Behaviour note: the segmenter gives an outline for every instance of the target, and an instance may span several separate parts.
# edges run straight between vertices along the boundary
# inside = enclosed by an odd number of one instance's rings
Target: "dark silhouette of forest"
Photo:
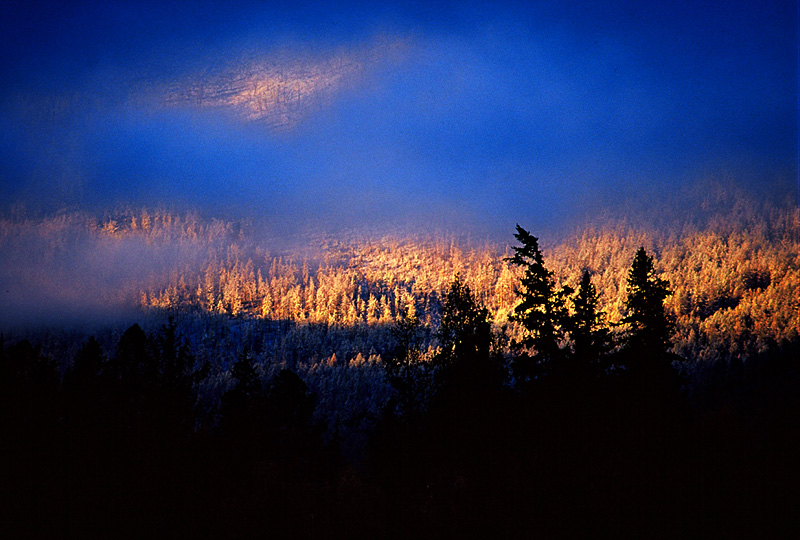
[[[626,272],[620,319],[609,321],[592,272],[585,268],[574,287],[559,281],[545,260],[536,237],[518,225],[507,263],[517,274],[507,326],[500,325],[460,273],[439,296],[433,290],[424,303],[402,301],[384,309],[392,318],[375,327],[373,354],[305,362],[303,342],[287,348],[289,357],[268,366],[262,362],[264,337],[294,332],[296,321],[267,320],[259,326],[238,326],[242,320],[173,314],[147,331],[136,323],[113,337],[113,348],[104,347],[108,334],[81,338],[67,365],[26,338],[1,342],[0,353],[3,529],[13,536],[141,537],[145,535],[220,537],[612,537],[616,538],[777,537],[796,525],[799,482],[796,443],[800,439],[798,338],[784,340],[742,360],[719,361],[702,371],[685,369],[690,360],[676,354],[677,317],[667,305],[675,286],[664,278],[651,251],[639,246]],[[351,332],[351,342],[366,339],[359,327],[312,322],[306,331],[324,347],[327,334]],[[214,339],[236,354],[215,359]]]

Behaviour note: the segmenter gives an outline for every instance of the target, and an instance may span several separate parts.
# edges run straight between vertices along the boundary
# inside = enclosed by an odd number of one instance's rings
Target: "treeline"
[[[3,494],[10,502],[7,530],[26,534],[141,535],[154,526],[174,534],[244,537],[253,535],[414,537],[451,535],[520,537],[593,535],[623,537],[771,536],[789,523],[798,492],[790,444],[799,435],[796,361],[797,339],[752,358],[728,396],[706,405],[687,398],[680,368],[687,362],[672,351],[677,319],[667,305],[675,290],[646,247],[637,247],[624,275],[622,317],[616,322],[607,318],[592,273],[585,269],[575,287],[557,279],[534,236],[518,226],[515,243],[501,262],[518,276],[507,321],[517,329],[510,334],[458,273],[440,296],[436,319],[425,321],[412,302],[397,307],[391,318],[371,324],[317,323],[183,312],[147,333],[137,324],[123,331],[110,351],[94,338],[86,339],[67,364],[24,340],[0,346],[2,433],[13,466],[4,471]],[[315,333],[320,350],[334,351],[344,339],[374,347],[367,356],[353,347],[347,355],[318,358],[298,354],[299,343],[276,356],[285,336]],[[29,517],[45,507],[48,513],[37,521]]]
[[[675,352],[683,357],[710,362],[738,361],[796,338],[800,322],[800,262],[800,219],[797,207],[759,209],[739,201],[699,226],[688,224],[678,230],[659,232],[621,223],[587,228],[546,249],[556,283],[576,288],[585,270],[589,271],[599,295],[599,305],[612,324],[624,318],[624,283],[633,252],[642,245],[657,255],[655,264],[674,289],[666,304],[676,318]],[[519,337],[519,326],[509,319],[517,299],[514,292],[522,275],[508,260],[508,247],[485,246],[479,249],[452,240],[417,238],[386,238],[376,241],[320,242],[324,249],[314,257],[271,256],[257,246],[240,240],[213,252],[210,258],[197,267],[174,270],[169,284],[142,292],[141,305],[151,308],[197,310],[236,316],[340,326],[392,324],[405,310],[416,312],[427,325],[435,325],[445,291],[456,273],[489,311],[495,327],[507,326],[510,335]]]
[[[60,309],[83,302],[99,310],[102,304],[115,307],[135,303],[145,308],[204,312],[301,324],[340,326],[392,324],[404,310],[413,310],[429,327],[436,324],[444,293],[457,273],[489,311],[494,325],[519,338],[519,326],[508,320],[516,301],[514,291],[522,274],[506,260],[510,247],[493,245],[476,246],[468,242],[420,235],[366,239],[331,238],[319,235],[288,240],[270,236],[251,223],[235,223],[160,210],[125,210],[100,216],[70,213],[44,218],[6,217],[0,221],[0,250],[6,263],[0,274],[10,309],[25,311],[26,303],[37,305],[37,313],[46,312],[48,304]],[[678,223],[663,231],[614,219],[602,225],[591,225],[543,246],[557,284],[576,287],[587,269],[599,294],[599,304],[612,324],[623,319],[625,274],[639,245],[654,253],[656,266],[675,291],[666,304],[677,319],[674,352],[686,358],[707,362],[738,362],[794,339],[800,326],[800,262],[800,219],[796,205],[763,207],[739,194],[717,203],[702,221]],[[352,354],[369,355],[369,348]]]
[[[273,241],[251,224],[200,218],[199,214],[127,209],[99,217],[68,213],[48,218],[7,218],[0,222],[0,248],[5,256],[5,299],[18,295],[17,304],[6,302],[6,318],[25,310],[26,303],[40,303],[39,311],[58,313],[66,306],[29,298],[45,290],[73,305],[84,301],[102,312],[125,294],[156,317],[163,313],[174,315],[196,356],[209,364],[214,380],[202,389],[208,403],[215,403],[230,384],[229,368],[246,343],[260,365],[284,364],[301,372],[342,370],[365,359],[384,359],[394,348],[391,328],[405,315],[415,315],[422,323],[421,349],[426,360],[437,351],[436,329],[439,325],[445,296],[456,274],[488,312],[493,331],[505,334],[504,355],[511,355],[510,341],[523,339],[524,329],[513,316],[524,271],[510,261],[512,248],[488,245],[478,248],[467,242],[439,237],[385,237],[375,240],[319,237],[283,243],[279,252],[267,250]],[[720,203],[704,219],[660,232],[623,223],[584,228],[542,248],[555,287],[577,290],[587,271],[597,294],[597,308],[616,341],[625,315],[625,285],[634,252],[642,245],[654,256],[654,266],[673,291],[664,303],[675,324],[671,352],[687,360],[682,365],[689,389],[701,399],[720,377],[713,374],[740,372],[749,359],[781,350],[797,339],[800,322],[800,213],[796,207],[762,207],[740,196]],[[36,328],[28,332],[43,344],[45,354],[57,357],[62,373],[71,365],[77,347],[63,336]],[[101,340],[106,351],[112,351],[120,333]],[[306,377],[314,387],[330,387],[324,377]],[[126,273],[132,259],[143,266],[141,271]],[[346,402],[352,410],[361,407],[360,398]],[[311,241],[318,249],[300,249]],[[87,251],[93,255],[87,262],[80,259]],[[340,407],[339,401],[325,415]]]

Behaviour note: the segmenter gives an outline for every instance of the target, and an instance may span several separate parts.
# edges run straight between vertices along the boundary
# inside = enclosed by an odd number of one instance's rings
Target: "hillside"
[[[119,210],[100,217],[75,212],[46,217],[9,216],[0,222],[3,304],[0,358],[3,403],[0,427],[17,467],[6,476],[4,495],[13,495],[15,516],[43,504],[56,509],[50,520],[11,522],[24,531],[137,529],[157,520],[184,531],[248,534],[261,529],[266,515],[273,530],[315,536],[320,521],[328,533],[403,537],[423,531],[481,530],[556,537],[591,522],[598,531],[637,538],[644,532],[761,534],[787,519],[780,506],[794,500],[789,442],[796,439],[798,329],[800,325],[800,216],[796,207],[760,209],[743,201],[703,221],[662,230],[615,221],[586,227],[544,246],[544,260],[558,286],[575,286],[586,269],[599,294],[600,326],[609,329],[615,350],[586,364],[570,364],[572,343],[562,343],[561,359],[526,379],[520,369],[530,354],[513,345],[526,334],[512,314],[520,296],[521,268],[509,265],[510,245],[474,244],[452,237],[414,235],[270,238],[258,226],[160,210]],[[656,271],[674,290],[663,306],[675,325],[671,356],[632,352],[624,323],[633,253],[643,245],[654,257]],[[462,345],[480,334],[483,344],[471,352]],[[101,518],[85,510],[102,503],[108,510]],[[451,338],[452,327],[472,338]]]
[[[520,270],[508,264],[509,245],[475,244],[454,238],[399,234],[368,238],[332,238],[323,234],[287,242],[266,237],[253,224],[203,219],[195,213],[178,214],[155,210],[121,210],[99,218],[77,213],[34,219],[3,219],[0,223],[0,248],[6,261],[2,283],[8,308],[26,312],[26,305],[46,303],[94,306],[103,302],[105,311],[137,303],[141,309],[218,314],[240,319],[290,321],[298,326],[322,324],[338,328],[360,326],[371,328],[394,323],[400,313],[412,310],[429,326],[436,326],[443,293],[457,274],[489,311],[496,328],[506,327],[512,338],[518,330],[507,320],[515,304]],[[742,360],[796,338],[800,321],[800,221],[797,208],[775,206],[763,210],[740,198],[699,224],[678,224],[667,232],[623,222],[592,224],[554,243],[543,237],[546,261],[559,283],[575,287],[583,270],[590,270],[609,324],[616,324],[623,316],[626,276],[635,250],[641,245],[654,252],[658,270],[675,291],[666,304],[678,321],[673,351],[690,361]],[[13,327],[14,315],[7,311],[2,319]],[[319,350],[315,356],[342,352]],[[348,354],[369,354],[369,348]]]

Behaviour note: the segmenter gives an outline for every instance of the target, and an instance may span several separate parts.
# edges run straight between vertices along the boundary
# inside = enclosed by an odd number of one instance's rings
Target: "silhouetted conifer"
[[[390,383],[394,387],[396,394],[393,408],[402,416],[412,415],[421,405],[422,379],[425,375],[426,365],[420,362],[422,354],[420,348],[421,334],[422,330],[420,321],[415,314],[402,312],[398,318],[393,328],[393,334],[396,344],[392,355],[388,355],[383,363]]]
[[[153,381],[157,380],[158,370],[157,360],[152,357],[149,349],[147,336],[138,324],[134,324],[125,331],[118,342],[114,356],[107,365],[107,373],[113,380],[124,380],[129,382],[146,380]]]
[[[591,281],[591,276],[588,271],[584,271],[578,288],[572,299],[573,312],[569,322],[569,336],[572,342],[573,352],[573,363],[577,370],[588,373],[598,373],[603,359],[612,349],[612,338],[609,330],[604,321],[605,313],[598,308],[599,295]]]
[[[477,303],[469,288],[456,277],[446,296],[438,331],[439,349],[432,361],[436,367],[437,394],[434,398],[442,415],[456,417],[472,422],[475,418],[468,418],[482,410],[489,400],[499,392],[503,381],[502,364],[499,356],[493,349],[493,336],[488,311]]]
[[[99,343],[93,335],[82,345],[75,358],[72,371],[69,377],[79,380],[85,380],[95,378],[100,374],[105,360],[105,356]]]
[[[439,342],[439,350],[434,359],[435,364],[441,369],[446,370],[457,364],[465,362],[472,363],[487,359],[489,355],[492,341],[488,310],[477,304],[468,286],[462,283],[457,274],[447,293],[437,334]]]
[[[625,346],[635,355],[665,358],[671,346],[671,337],[674,331],[674,321],[665,311],[664,300],[672,294],[669,282],[656,276],[653,260],[641,246],[636,253],[627,280],[627,298],[625,302],[626,314],[622,321],[627,327]]]
[[[219,427],[222,434],[235,451],[251,459],[264,453],[268,443],[264,425],[265,419],[265,395],[261,381],[255,369],[249,351],[245,350],[239,356],[232,368],[231,373],[236,382],[234,386],[226,392],[221,401]]]
[[[311,430],[311,421],[316,405],[316,396],[310,392],[304,381],[295,373],[288,369],[282,369],[269,386],[266,403],[267,409],[267,427],[274,438],[282,445],[290,445],[303,444],[305,438]]]
[[[179,352],[176,330],[177,326],[173,317],[169,317],[167,324],[163,325],[157,337],[157,345],[160,358],[160,367],[162,378],[162,383],[169,386],[174,386],[183,375],[184,367],[179,363],[185,358]]]
[[[514,236],[520,242],[521,246],[512,246],[515,252],[514,256],[507,259],[510,263],[524,268],[524,274],[521,281],[521,289],[517,291],[519,300],[510,319],[521,324],[525,331],[524,335],[518,346],[533,351],[535,362],[546,369],[554,362],[563,358],[561,347],[569,321],[569,314],[564,300],[573,291],[567,287],[557,291],[552,272],[545,267],[543,257],[538,245],[538,239],[517,224],[517,232]],[[518,377],[525,379],[532,376],[531,366],[527,366],[527,357],[523,356],[516,363]]]

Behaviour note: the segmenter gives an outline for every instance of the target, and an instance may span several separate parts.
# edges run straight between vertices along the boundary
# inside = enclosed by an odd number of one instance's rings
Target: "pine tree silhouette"
[[[612,349],[612,338],[609,330],[604,321],[605,313],[598,309],[599,296],[591,280],[591,276],[588,270],[584,270],[577,290],[572,299],[573,312],[570,318],[569,333],[573,349],[573,358],[576,369],[588,373],[593,372],[597,373],[601,367],[602,360]]]
[[[653,260],[641,246],[636,253],[627,280],[627,298],[625,302],[626,314],[621,323],[627,326],[627,334],[625,338],[626,348],[636,355],[647,355],[662,358],[666,356],[671,346],[671,337],[674,331],[674,321],[665,311],[664,300],[672,294],[669,282],[656,276]]]
[[[392,331],[396,343],[393,354],[388,356],[383,364],[390,383],[394,388],[396,393],[394,408],[399,415],[407,417],[413,415],[420,407],[422,387],[427,370],[427,365],[421,362],[422,354],[420,348],[422,330],[421,321],[413,312],[409,313],[402,311]]]
[[[457,274],[446,296],[445,303],[437,336],[440,344],[440,350],[436,357],[436,363],[446,369],[460,361],[469,361],[476,358],[483,358],[488,357],[491,344],[491,328],[487,309],[477,304],[468,286],[462,282]]]
[[[561,348],[569,322],[569,314],[564,300],[573,291],[567,287],[557,291],[552,272],[545,267],[543,256],[538,245],[538,239],[520,226],[516,225],[517,232],[514,236],[522,245],[513,247],[515,255],[507,259],[510,263],[525,268],[518,294],[519,300],[510,319],[521,324],[526,333],[518,345],[534,352],[533,360],[546,370],[551,369],[553,363],[563,358],[564,354]],[[524,379],[532,375],[531,366],[523,367],[527,363],[524,356],[517,362],[517,375]]]

